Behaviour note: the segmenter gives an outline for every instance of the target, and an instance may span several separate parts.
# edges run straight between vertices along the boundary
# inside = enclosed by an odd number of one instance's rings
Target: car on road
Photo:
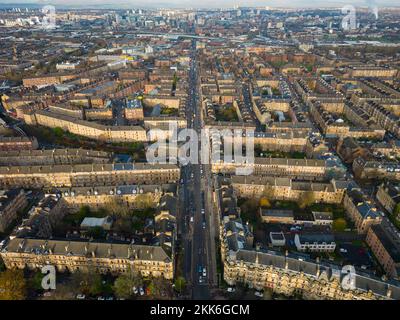
[[[228,287],[227,289],[227,293],[228,292],[232,293],[235,292],[236,289],[232,287]]]
[[[203,277],[206,277],[206,268],[203,268],[203,272],[202,273]]]
[[[204,223],[203,221],[202,228],[205,229],[206,225],[205,221]]]

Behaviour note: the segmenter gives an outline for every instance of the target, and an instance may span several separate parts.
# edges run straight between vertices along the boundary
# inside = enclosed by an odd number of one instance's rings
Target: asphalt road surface
[[[210,194],[210,183],[211,173],[208,167],[200,164],[190,164],[182,167],[181,182],[183,197],[181,204],[183,211],[181,219],[182,227],[182,236],[184,252],[184,274],[190,285],[193,299],[210,299],[210,288],[214,285],[216,276],[215,273],[216,268],[215,243],[214,239],[215,231],[211,226],[215,227],[212,222],[212,204]],[[191,57],[189,95],[186,113],[189,128],[194,128],[199,134],[203,124],[201,117],[201,107],[199,99],[199,85],[198,72],[196,61],[195,43],[193,43],[193,48]]]

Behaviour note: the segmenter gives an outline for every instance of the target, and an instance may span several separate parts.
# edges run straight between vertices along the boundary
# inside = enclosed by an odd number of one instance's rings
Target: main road
[[[215,225],[213,217],[213,212],[211,192],[211,174],[209,166],[198,163],[182,166],[181,184],[183,196],[182,207],[182,234],[184,258],[183,266],[185,278],[187,279],[191,289],[191,294],[193,299],[210,299],[210,290],[216,283],[216,265],[215,242]],[[201,111],[201,105],[199,99],[199,87],[198,68],[196,58],[195,40],[193,46],[191,56],[189,79],[189,96],[186,111],[186,115],[188,123],[188,128],[195,129],[200,138],[200,132],[204,125],[202,120]]]

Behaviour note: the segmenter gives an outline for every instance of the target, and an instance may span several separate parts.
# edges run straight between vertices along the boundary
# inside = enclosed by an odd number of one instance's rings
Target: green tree
[[[172,90],[176,90],[177,83],[178,81],[178,77],[176,73],[174,73],[173,78],[172,86]]]
[[[64,134],[64,130],[62,128],[58,127],[57,127],[53,129],[54,133],[56,136],[57,137],[59,138],[63,136]]]
[[[400,203],[397,203],[393,211],[394,216],[397,218],[399,217],[400,213]]]
[[[258,199],[247,199],[240,207],[241,217],[243,221],[253,223],[251,224],[257,223],[258,219],[258,215],[259,201],[256,200]]]
[[[8,269],[0,274],[0,300],[22,300],[26,298],[26,281],[24,277],[24,274],[22,270],[12,270]]]
[[[104,238],[105,234],[105,233],[102,227],[98,226],[96,226],[88,229],[87,233],[86,233],[88,237],[91,237],[95,239],[100,239]]]
[[[119,298],[121,298],[128,299],[132,297],[134,293],[134,287],[138,287],[142,285],[143,281],[141,277],[137,272],[131,271],[126,274],[121,275],[115,280],[113,288],[115,295]]]
[[[186,281],[183,277],[179,277],[175,280],[174,284],[175,290],[176,290],[180,293],[185,290],[186,285]]]
[[[85,205],[86,206],[81,206],[78,212],[78,215],[80,219],[82,219],[90,215],[91,214],[91,210],[90,207]]]
[[[33,276],[33,277],[29,279],[28,283],[29,287],[35,290],[41,291],[42,289],[43,291],[42,284],[42,280],[44,276],[45,275],[40,272],[36,272]]]

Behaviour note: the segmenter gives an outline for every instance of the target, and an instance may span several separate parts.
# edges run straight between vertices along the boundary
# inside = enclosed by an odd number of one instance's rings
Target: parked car
[[[227,293],[228,292],[232,293],[235,292],[235,288],[231,287],[228,287],[227,289]]]
[[[139,291],[141,296],[143,296],[145,292],[144,291],[143,287],[139,287]]]
[[[263,297],[263,293],[258,291],[255,291],[254,295],[255,293],[255,296],[259,297]]]
[[[138,290],[134,285],[133,290],[133,291],[135,295],[138,294]]]
[[[76,299],[80,300],[84,300],[85,299],[85,295],[83,294],[78,294],[76,297]]]

